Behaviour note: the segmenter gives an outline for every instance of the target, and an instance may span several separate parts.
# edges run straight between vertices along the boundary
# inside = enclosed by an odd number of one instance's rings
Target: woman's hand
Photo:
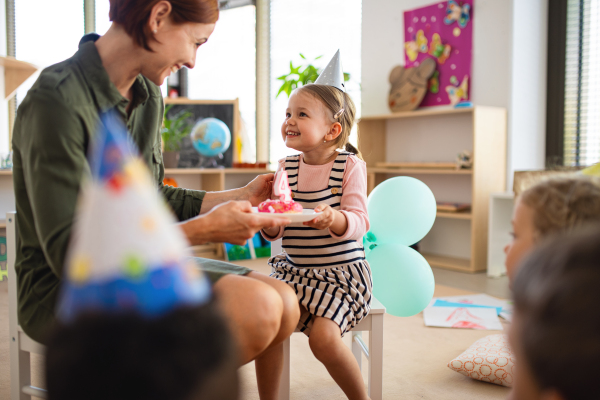
[[[242,188],[243,194],[240,200],[246,200],[250,202],[254,206],[258,206],[262,202],[266,200],[271,198],[272,194],[272,190],[274,177],[274,174],[266,174],[262,175],[259,175],[253,180],[244,187]]]
[[[183,231],[192,245],[202,244],[209,242],[225,242],[242,245],[249,239],[253,237],[260,229],[282,226],[292,222],[286,218],[273,218],[257,214],[251,212],[251,204],[246,201],[231,201],[215,206],[211,211],[204,215],[185,221],[180,224]]]
[[[266,174],[262,175],[259,175],[252,181],[245,186],[241,188],[229,190],[213,192],[207,192],[205,195],[201,205],[200,214],[204,214],[208,212],[218,205],[222,204],[229,201],[236,200],[249,201],[252,206],[257,206],[263,201],[271,198],[271,196],[274,174]]]

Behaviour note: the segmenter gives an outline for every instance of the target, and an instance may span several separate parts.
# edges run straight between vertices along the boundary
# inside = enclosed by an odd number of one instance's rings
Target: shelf
[[[0,229],[5,229],[6,227],[6,220],[4,219],[0,219]]]
[[[12,169],[7,169],[5,170],[0,170],[0,176],[12,176],[13,172],[12,173]]]
[[[269,169],[253,168],[228,168],[224,170],[224,172],[230,174],[238,174],[242,173],[255,174],[263,174],[274,173],[275,171]]]
[[[16,91],[19,86],[33,74],[38,71],[37,67],[29,63],[18,60],[12,57],[0,56],[0,66],[4,66],[5,92],[5,99],[9,99]]]
[[[410,118],[426,116],[444,115],[448,115],[465,114],[472,113],[474,109],[473,107],[465,108],[443,107],[432,107],[430,108],[425,108],[412,111],[377,115],[367,116],[363,116],[359,121],[380,120],[393,119]]]
[[[367,173],[376,173],[399,174],[435,174],[442,175],[446,174],[461,175],[472,175],[473,171],[470,169],[431,169],[397,168],[371,167],[367,167]]]
[[[471,263],[469,259],[466,259],[425,253],[423,256],[427,261],[431,267],[439,267],[465,272],[474,272],[471,268]]]
[[[257,174],[255,175],[262,174],[273,173],[274,171],[268,169],[248,168],[165,168],[165,175],[179,175],[216,174],[224,173],[225,174]]]
[[[455,219],[470,220],[472,219],[472,215],[471,212],[443,212],[439,211],[436,213],[436,217],[441,218]]]

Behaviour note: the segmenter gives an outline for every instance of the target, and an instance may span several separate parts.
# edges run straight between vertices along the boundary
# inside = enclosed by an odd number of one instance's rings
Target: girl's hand
[[[321,212],[323,213],[310,221],[304,222],[303,224],[320,230],[329,228],[334,222],[335,216],[336,211],[326,204],[321,204],[314,208],[314,212]]]

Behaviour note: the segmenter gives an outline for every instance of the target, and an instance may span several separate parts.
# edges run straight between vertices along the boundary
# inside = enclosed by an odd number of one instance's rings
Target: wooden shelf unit
[[[6,100],[10,99],[20,85],[32,75],[39,70],[37,67],[29,63],[15,59],[15,58],[7,56],[0,56],[0,66],[4,67],[4,80],[5,90],[4,97]]]
[[[472,215],[471,212],[449,212],[437,211],[436,215],[438,219],[439,218],[459,219],[470,220],[472,219]]]
[[[262,174],[273,173],[274,171],[268,169],[248,168],[187,168],[167,168],[165,171],[165,177],[169,177],[182,182],[180,186],[192,189],[211,191],[221,191],[243,186],[252,180],[256,176]]]
[[[506,148],[507,114],[504,108],[476,106],[471,108],[460,108],[438,107],[406,112],[362,117],[358,124],[359,130],[359,148],[367,164],[368,192],[389,177],[397,175],[413,176],[418,179],[438,175],[448,182],[454,179],[470,179],[472,211],[455,213],[437,212],[437,217],[441,220],[462,220],[470,223],[470,259],[444,255],[427,249],[423,255],[432,266],[473,273],[487,269],[488,214],[490,193],[504,191],[506,183]],[[402,140],[419,143],[418,134],[429,135],[427,127],[432,125],[439,126],[441,120],[461,126],[469,126],[471,150],[474,157],[472,169],[451,170],[447,169],[384,168],[375,166],[379,162],[424,162],[451,161],[457,153],[449,153],[446,160],[424,159],[388,159],[388,154],[394,154],[387,141],[403,125],[420,127],[412,138],[403,133]],[[436,146],[435,141],[429,141],[425,147],[422,141],[418,144],[420,153],[427,153],[427,146]],[[449,201],[441,197],[438,201]],[[450,221],[446,223],[466,223]]]

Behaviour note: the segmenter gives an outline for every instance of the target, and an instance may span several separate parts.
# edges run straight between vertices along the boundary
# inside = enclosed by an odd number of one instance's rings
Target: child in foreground
[[[49,396],[49,400],[116,400],[151,399],[192,400],[234,400],[238,398],[238,357],[231,336],[216,304],[212,302],[202,305],[178,308],[158,318],[147,319],[135,311],[118,314],[103,312],[94,312],[83,314],[70,324],[58,323],[49,340],[46,357],[46,378]]]
[[[505,247],[507,275],[512,283],[520,262],[537,244],[550,235],[563,232],[569,232],[585,223],[592,222],[600,223],[600,179],[591,177],[577,176],[576,177],[551,179],[537,184],[524,191],[516,200],[512,222],[513,230],[513,240]]]
[[[216,305],[208,279],[189,257],[189,244],[160,197],[142,160],[138,157],[119,114],[110,111],[102,116],[97,135],[91,143],[89,155],[91,175],[84,183],[68,249],[56,312],[57,322],[47,346],[46,359],[46,379],[49,400],[164,400],[232,400],[237,399],[237,365],[239,358],[220,310]]]
[[[518,362],[511,400],[589,400],[599,398],[600,382],[597,376],[600,359],[600,348],[598,336],[600,329],[600,314],[597,310],[600,299],[600,230],[596,223],[594,227],[567,235],[556,236],[535,250],[522,265],[515,277],[513,284],[515,311],[509,337]]]
[[[330,374],[349,399],[368,399],[368,395],[357,363],[350,350],[342,340],[342,336],[360,322],[369,313],[372,287],[370,268],[366,260],[361,238],[369,228],[366,200],[366,165],[355,148],[347,142],[354,120],[355,108],[351,99],[344,90],[343,79],[336,81],[329,78],[342,75],[337,53],[315,84],[306,85],[294,91],[290,97],[281,132],[286,145],[302,153],[280,160],[278,170],[285,170],[288,174],[290,187],[295,201],[322,214],[307,223],[263,230],[263,235],[269,240],[282,239],[283,253],[268,260],[274,272],[270,275],[289,284],[296,292],[301,308],[299,329],[307,335],[312,352],[325,366]],[[269,357],[262,357],[269,365],[257,364],[257,369],[270,370],[270,381],[259,382],[259,393],[262,400],[276,398],[283,357],[282,345],[271,349]]]

